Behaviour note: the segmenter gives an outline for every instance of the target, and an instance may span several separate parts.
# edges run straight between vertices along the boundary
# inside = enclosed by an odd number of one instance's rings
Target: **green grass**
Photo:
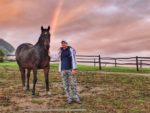
[[[129,72],[134,73],[149,73],[150,72],[150,68],[142,68],[138,70],[140,71],[135,70],[137,69],[133,67],[118,67],[120,66],[115,67],[111,66],[106,66],[108,67],[102,67],[102,70],[100,71],[114,72],[126,72],[131,73]],[[93,67],[95,66],[82,65],[78,65],[78,70],[83,71],[99,71],[99,67],[97,66]],[[58,69],[58,64],[51,64],[52,69]]]
[[[149,73],[150,72],[150,68],[142,68],[138,70],[140,71],[137,71],[137,69],[133,67],[121,67],[117,66],[119,67],[102,67],[102,70],[104,71],[108,71],[112,72],[110,71],[115,72],[128,72],[141,73]]]
[[[106,67],[102,66],[102,70],[101,71],[117,72],[127,72],[142,73],[149,73],[150,72],[150,68],[143,68],[139,69],[139,71],[137,71],[137,69],[134,67],[126,67],[116,66],[118,67],[110,66],[106,66],[108,67],[104,66]],[[99,67],[97,66],[93,67],[95,66],[78,65],[78,69],[84,71],[98,71],[99,69]]]
[[[106,66],[108,67],[102,67],[102,70],[100,71],[115,72],[129,72],[133,73],[131,72],[136,73],[149,73],[150,72],[150,68],[142,68],[137,72],[136,68],[132,67],[118,67],[120,66],[115,67],[111,66]],[[78,70],[83,71],[99,71],[99,67],[97,66],[93,67],[95,66],[80,65],[78,65]],[[4,63],[0,63],[0,67],[9,68],[9,67],[12,68],[18,68],[18,66],[16,62],[2,62]],[[52,65],[51,63],[51,69],[57,70],[58,68],[58,64],[53,63]]]
[[[15,67],[18,67],[17,63],[15,62],[1,62],[0,65],[1,67],[5,66],[6,67],[13,67],[11,68]]]

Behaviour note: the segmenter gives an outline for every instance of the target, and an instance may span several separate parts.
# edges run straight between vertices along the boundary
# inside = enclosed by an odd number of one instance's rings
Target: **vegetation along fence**
[[[77,59],[78,63],[84,64],[88,64],[96,66],[98,66],[100,71],[101,69],[102,71],[102,67],[105,66],[116,66],[114,67],[121,66],[132,67],[136,67],[136,70],[139,71],[139,68],[145,67],[149,67],[150,65],[150,57],[137,57],[139,56],[133,57],[120,57],[116,58],[110,57],[102,57],[99,55],[77,55]],[[8,55],[7,57],[9,61],[14,61],[14,55]],[[58,62],[57,60],[53,60],[50,62]]]

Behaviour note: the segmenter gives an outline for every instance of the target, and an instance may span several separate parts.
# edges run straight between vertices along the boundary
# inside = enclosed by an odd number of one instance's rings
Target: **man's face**
[[[62,47],[62,48],[66,48],[67,47],[67,43],[63,43],[65,42],[61,43]]]

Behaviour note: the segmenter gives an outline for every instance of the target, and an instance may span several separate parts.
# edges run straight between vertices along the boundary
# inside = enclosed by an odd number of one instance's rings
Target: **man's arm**
[[[76,73],[75,70],[77,69],[77,65],[76,54],[75,50],[72,48],[70,48],[72,60],[72,72],[75,73]]]

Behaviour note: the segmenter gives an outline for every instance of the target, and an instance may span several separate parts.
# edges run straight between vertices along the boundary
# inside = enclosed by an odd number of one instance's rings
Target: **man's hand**
[[[73,75],[77,74],[77,70],[75,69],[74,68],[71,72],[72,76]]]

